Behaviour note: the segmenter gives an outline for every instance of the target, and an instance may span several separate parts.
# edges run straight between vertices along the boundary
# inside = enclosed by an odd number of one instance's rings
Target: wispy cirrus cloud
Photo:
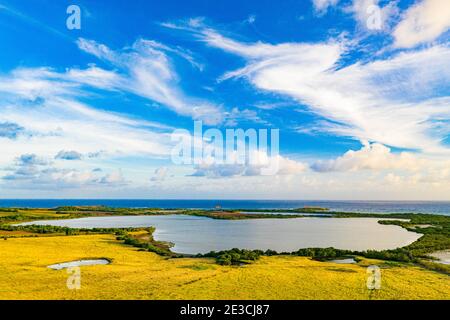
[[[112,64],[119,72],[114,74],[118,83],[108,82],[114,88],[120,90],[128,91],[157,102],[184,116],[189,116],[197,120],[202,120],[209,124],[219,124],[222,120],[221,107],[202,99],[191,97],[185,94],[180,87],[179,82],[179,77],[167,53],[174,53],[186,59],[191,63],[198,66],[189,54],[179,49],[173,49],[154,41],[142,39],[137,40],[131,48],[115,51],[102,44],[81,38],[77,42],[80,49]],[[110,75],[104,71],[104,75]],[[82,75],[86,78],[86,73]]]
[[[449,99],[442,84],[450,81],[450,71],[446,67],[450,62],[450,49],[443,45],[410,52],[401,53],[366,63],[357,62],[343,67],[338,67],[339,61],[346,52],[346,43],[338,40],[312,44],[304,43],[283,43],[274,45],[260,42],[252,43],[243,43],[224,36],[210,28],[202,26],[195,33],[207,44],[246,59],[246,65],[241,69],[225,73],[221,80],[244,78],[259,90],[278,93],[295,99],[314,113],[330,121],[333,125],[322,129],[339,135],[352,137],[358,140],[374,141],[394,147],[415,149],[433,153],[438,152],[448,153],[450,149],[441,143],[450,130],[447,122],[441,120],[450,118]]]
[[[407,9],[398,25],[394,28],[393,35],[395,40],[394,45],[401,48],[408,48],[413,47],[419,44],[429,42],[434,40],[447,31],[450,27],[450,2],[445,0],[422,0],[416,2],[414,5]]]
[[[371,31],[392,31],[392,35],[394,42],[394,47],[401,48],[411,48],[424,43],[428,43],[436,39],[447,31],[450,27],[450,2],[443,0],[418,0],[402,12],[398,6],[399,0],[386,1],[383,3],[379,0],[352,0],[349,4],[339,0],[312,0],[315,11],[320,15],[324,14],[331,7],[336,7],[339,5],[344,12],[352,14],[359,27]],[[368,27],[377,19],[378,27],[372,28]]]
[[[364,30],[373,32],[386,31],[390,31],[392,20],[398,16],[400,10],[397,6],[397,1],[395,0],[387,2],[385,5],[381,5],[381,1],[377,0],[353,0],[351,4],[344,7],[344,11],[352,14],[359,27]]]
[[[112,167],[107,165],[102,174],[92,171],[92,167],[104,166],[108,159],[139,156],[149,159],[168,157],[170,153],[170,137],[171,127],[121,114],[100,110],[80,101],[81,98],[90,97],[92,88],[110,88],[117,78],[99,70],[93,66],[83,70],[71,69],[61,72],[48,68],[21,68],[0,76],[0,113],[2,157],[0,157],[0,169],[7,172],[3,175],[2,183],[17,189],[30,189],[37,185],[57,191],[58,185],[62,188],[79,188],[83,186],[105,186],[109,185],[120,186],[126,181],[122,174],[115,173],[121,166],[128,167],[127,163],[119,163]],[[38,163],[38,159],[57,159],[54,164],[43,162]],[[82,160],[80,161],[60,161],[62,160]],[[72,78],[74,71],[77,76]],[[29,155],[24,155],[25,150]]]

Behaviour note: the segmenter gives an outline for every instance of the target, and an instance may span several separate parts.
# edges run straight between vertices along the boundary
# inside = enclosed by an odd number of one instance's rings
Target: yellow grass
[[[450,299],[450,281],[448,276],[416,267],[402,265],[382,268],[382,288],[371,293],[366,287],[366,265],[377,262],[365,260],[359,265],[346,265],[318,262],[299,257],[263,257],[254,264],[241,267],[224,267],[216,265],[212,259],[165,259],[152,253],[139,251],[135,248],[123,245],[111,235],[91,235],[87,236],[74,236],[23,238],[12,238],[0,241],[0,299],[370,299]],[[81,290],[67,290],[66,283],[68,275],[66,270],[55,271],[46,267],[51,264],[86,258],[99,258],[103,257],[113,259],[112,264],[106,265],[81,267]]]

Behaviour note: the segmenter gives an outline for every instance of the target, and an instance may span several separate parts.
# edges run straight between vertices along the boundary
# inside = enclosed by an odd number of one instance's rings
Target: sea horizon
[[[84,199],[0,199],[0,207],[50,208],[61,206],[103,206],[133,208],[150,208],[173,209],[179,208],[184,209],[213,209],[219,206],[223,209],[292,209],[304,207],[322,207],[334,211],[381,213],[422,213],[450,215],[450,201],[410,200],[264,200],[220,199],[105,199]]]

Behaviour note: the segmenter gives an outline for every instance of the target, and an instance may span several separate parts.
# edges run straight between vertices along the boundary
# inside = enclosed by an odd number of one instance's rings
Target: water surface
[[[330,262],[340,264],[355,264],[356,262],[356,260],[352,258],[346,258],[344,259],[338,259],[327,261]]]
[[[80,260],[62,263],[51,265],[47,267],[54,270],[60,270],[65,268],[76,267],[84,266],[99,265],[105,265],[110,263],[110,261],[106,259],[87,259],[85,260]]]
[[[435,261],[443,264],[450,265],[450,250],[445,250],[443,251],[439,251],[431,254],[429,255],[435,258],[439,260]]]
[[[308,247],[333,247],[341,249],[360,250],[374,249],[378,250],[391,249],[407,245],[418,239],[421,235],[404,229],[398,226],[378,224],[378,218],[315,218],[311,217],[287,219],[220,220],[184,215],[166,215],[162,216],[130,216],[94,217],[65,220],[55,220],[28,222],[23,225],[33,224],[63,226],[78,228],[96,228],[143,227],[156,226],[155,240],[174,242],[173,252],[192,254],[223,250],[234,248],[249,249],[271,249],[280,252],[289,252]]]

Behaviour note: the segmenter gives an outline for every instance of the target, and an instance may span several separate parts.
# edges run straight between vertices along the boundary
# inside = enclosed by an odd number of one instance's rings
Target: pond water
[[[95,217],[65,220],[34,221],[21,225],[45,225],[64,226],[76,228],[96,228],[143,227],[156,226],[155,239],[161,241],[168,241],[176,244],[171,250],[178,253],[193,254],[224,250],[233,248],[266,250],[271,249],[280,252],[289,252],[308,247],[333,247],[341,249],[360,250],[374,249],[378,250],[391,249],[407,245],[418,239],[421,235],[393,225],[382,225],[377,222],[380,218],[319,218],[311,217],[287,219],[222,220],[184,215],[166,215],[162,216],[129,216]]]
[[[47,267],[54,270],[60,270],[65,268],[76,267],[84,266],[97,265],[105,265],[110,263],[110,261],[106,259],[89,259],[85,260],[80,260],[62,263],[51,265]]]
[[[353,258],[346,258],[344,259],[338,259],[327,261],[330,262],[340,264],[352,264],[356,263],[356,260]]]

